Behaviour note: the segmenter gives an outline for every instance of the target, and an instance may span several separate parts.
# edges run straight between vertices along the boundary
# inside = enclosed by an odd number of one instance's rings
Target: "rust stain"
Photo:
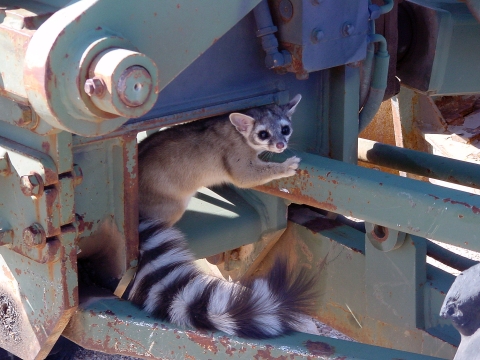
[[[47,226],[46,231],[47,237],[55,236],[60,234],[60,229],[59,224],[54,224],[54,219],[58,219],[60,217],[54,215],[59,215],[58,202],[58,190],[55,188],[51,188],[44,191],[47,213]]]
[[[292,64],[287,67],[288,71],[291,71],[297,74],[302,75],[308,74],[303,65],[303,46],[289,43],[285,42],[281,42],[281,46],[288,51],[289,51],[292,56]]]
[[[92,221],[87,221],[89,222],[84,222],[84,229],[88,229],[88,231],[91,231],[94,225],[94,222]]]
[[[2,265],[2,269],[4,274],[9,280],[13,281],[15,280],[14,276],[13,276],[8,268],[9,267],[3,266]],[[17,273],[18,275],[18,272]]]
[[[465,202],[456,201],[449,198],[443,200],[444,203],[449,202],[452,204],[457,204],[462,205],[466,207],[471,209],[474,214],[479,214],[480,212],[480,208],[477,207],[473,205],[471,205]]]
[[[273,346],[267,344],[265,349],[259,349],[255,355],[254,358],[256,360],[288,360],[288,357],[284,355],[281,355],[277,357],[273,357],[271,354],[271,350],[273,349]]]
[[[124,180],[124,192],[123,196],[124,200],[124,211],[125,217],[124,230],[126,242],[126,263],[128,267],[132,262],[138,258],[138,203],[137,199],[138,187],[138,162],[137,158],[138,154],[138,148],[135,133],[125,135],[122,139],[123,143],[123,158]]]
[[[225,353],[230,356],[234,356],[233,355],[237,349],[231,346],[229,337],[224,336],[219,338],[219,342],[226,348]]]
[[[333,203],[333,199],[330,198],[325,201],[319,201],[309,196],[303,194],[303,191],[306,190],[306,186],[300,189],[298,187],[294,187],[288,188],[288,192],[285,192],[278,188],[273,185],[268,184],[255,187],[256,190],[287,199],[300,204],[304,204],[329,211],[336,212],[337,208]]]
[[[210,336],[191,331],[186,331],[185,333],[190,340],[196,343],[202,347],[203,348],[215,354],[217,354],[218,350],[218,348],[215,340],[214,340],[212,336]]]
[[[442,114],[442,116],[447,124],[452,125],[463,125],[466,116],[472,113],[480,108],[480,97],[477,95],[473,95],[471,96],[443,96],[435,100],[435,104],[438,108]]]
[[[312,355],[321,356],[330,356],[334,354],[335,352],[335,347],[323,342],[312,341],[308,340],[305,344],[306,348],[309,350]]]

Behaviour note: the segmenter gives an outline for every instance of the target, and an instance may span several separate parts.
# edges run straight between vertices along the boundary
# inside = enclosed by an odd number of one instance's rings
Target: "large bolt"
[[[92,93],[89,99],[94,106],[103,112],[124,117],[135,118],[143,115],[152,108],[158,96],[157,86],[158,80],[158,71],[154,62],[143,54],[130,50],[118,48],[110,48],[97,55],[90,65],[88,71],[89,78],[86,82],[85,90],[87,94]],[[104,85],[100,85],[100,90],[104,89],[104,92],[96,93],[96,87],[95,78],[101,79]]]
[[[30,175],[25,175],[20,178],[20,188],[24,195],[29,196],[40,196],[43,194],[44,186],[43,180],[40,175],[35,173]]]
[[[32,225],[24,229],[23,234],[23,239],[25,244],[30,247],[34,247],[39,246],[46,243],[46,234],[43,228],[40,224],[36,223],[33,223]]]
[[[84,91],[90,96],[94,96],[101,97],[105,94],[106,88],[105,84],[103,80],[97,77],[93,77],[86,80],[84,86]]]
[[[136,107],[144,104],[149,97],[152,90],[152,79],[150,74],[143,66],[130,66],[121,75],[116,87],[119,97],[124,104],[131,107]]]

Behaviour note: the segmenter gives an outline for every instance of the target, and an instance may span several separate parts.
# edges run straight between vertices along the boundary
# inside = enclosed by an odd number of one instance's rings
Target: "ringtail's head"
[[[291,118],[297,106],[301,99],[301,95],[297,94],[287,105],[279,105],[273,104],[247,110],[245,113],[232,113],[229,117],[231,122],[236,128],[245,138],[250,146],[259,153],[265,151],[280,153],[284,151],[287,147],[288,141],[292,133]]]

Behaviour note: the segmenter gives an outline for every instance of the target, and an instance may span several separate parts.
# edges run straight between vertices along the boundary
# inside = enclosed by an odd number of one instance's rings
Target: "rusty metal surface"
[[[362,219],[369,222],[416,235],[434,239],[471,249],[480,249],[480,243],[477,233],[477,225],[480,220],[480,198],[471,194],[434,185],[358,167],[326,158],[306,153],[296,153],[302,159],[297,176],[271,182],[256,189],[282,197],[297,203],[309,205],[344,215]],[[463,237],[458,237],[458,228],[463,228]],[[409,209],[401,212],[397,209]]]
[[[0,27],[0,35],[2,46],[2,53],[9,54],[2,62],[0,66],[2,70],[2,81],[0,87],[0,95],[7,96],[28,106],[27,95],[25,89],[25,84],[22,76],[18,76],[23,70],[25,55],[30,40],[38,27],[53,14],[56,9],[50,6],[38,6],[31,5],[29,10],[12,5],[8,5],[0,8],[0,14],[5,17]]]
[[[367,277],[366,241],[364,233],[338,222],[326,221],[324,216],[300,206],[293,214],[295,222],[304,223],[308,228],[290,222],[286,231],[260,266],[260,270],[272,264],[277,256],[288,256],[294,267],[308,269],[312,273],[318,272],[318,280],[314,286],[320,295],[317,299],[315,317],[319,320],[358,341],[384,347],[414,352],[446,359],[453,359],[457,347],[424,330],[435,326],[444,327],[448,325],[447,321],[437,323],[436,315],[445,295],[437,280],[435,284],[426,281],[420,289],[425,295],[425,304],[421,303],[416,310],[406,306],[401,302],[410,296],[411,292],[405,291],[393,301],[388,292],[395,294],[398,289],[410,286],[406,279],[389,282],[378,278],[370,270]],[[425,327],[421,330],[414,324],[405,325],[406,320],[412,313],[425,310]],[[376,273],[394,276],[404,272],[400,267],[391,265],[373,268]],[[374,249],[372,256],[382,256]],[[372,254],[372,246],[368,250]],[[430,311],[435,316],[429,316]],[[371,355],[370,359],[377,358]]]
[[[129,133],[123,136],[107,140],[74,145],[74,160],[82,169],[82,182],[75,189],[75,210],[83,217],[85,229],[84,233],[78,238],[79,258],[84,259],[89,258],[93,267],[99,273],[99,280],[109,282],[115,279],[119,280],[128,269],[135,266],[138,254],[138,235],[137,231],[138,223],[137,182],[137,147],[136,134]],[[97,201],[97,199],[108,193],[108,201]]]
[[[0,247],[0,262],[2,263],[0,275],[2,279],[0,290],[0,331],[4,334],[0,338],[1,347],[26,360],[44,358],[53,346],[69,320],[78,303],[76,268],[76,249],[74,242],[78,231],[72,226],[65,227],[60,235],[56,238],[58,251],[57,260],[41,263],[30,260],[4,247]]]
[[[335,339],[312,335],[297,333],[278,339],[255,341],[226,336],[221,333],[201,332],[174,328],[169,323],[158,322],[150,318],[129,303],[115,298],[89,297],[87,301],[73,316],[64,333],[67,337],[87,348],[113,354],[120,354],[149,359],[231,359],[322,359],[326,360],[369,359],[373,358],[390,359],[426,360],[435,358]]]
[[[7,75],[0,84],[1,94],[31,106],[40,116],[40,121],[33,130],[39,134],[48,135],[57,133],[59,129],[86,136],[105,134],[119,127],[131,117],[138,117],[152,108],[161,90],[255,6],[260,0],[240,1],[228,4],[208,3],[201,7],[193,7],[182,0],[170,5],[147,2],[130,10],[127,1],[121,7],[117,0],[92,1],[72,2],[59,9],[45,4],[23,3],[24,9],[8,9],[1,27],[0,39],[5,39],[6,48],[0,66],[2,73]],[[89,97],[84,90],[84,83],[96,75],[105,76],[106,89],[103,100],[96,96]],[[110,58],[103,69],[96,69],[104,56],[102,52],[110,48],[110,52],[135,51],[136,57],[115,65]],[[135,81],[117,87],[117,81],[128,67],[141,66],[148,72],[144,82],[127,75],[122,78]],[[162,61],[166,52],[176,61]],[[156,66],[159,62],[162,77],[158,79]],[[215,26],[204,26],[210,20],[215,21]],[[15,60],[10,59],[6,54],[16,54]],[[142,26],[125,26],[134,23]],[[110,11],[113,5],[117,12]],[[111,85],[110,77],[116,85]],[[141,94],[140,100],[134,97]],[[160,45],[151,46],[152,42]],[[96,58],[100,61],[92,63]]]

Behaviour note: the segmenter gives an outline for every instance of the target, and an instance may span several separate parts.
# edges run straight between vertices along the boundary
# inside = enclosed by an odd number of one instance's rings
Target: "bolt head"
[[[84,90],[87,95],[92,96],[94,93],[94,89],[93,80],[91,79],[87,79],[84,85]]]
[[[324,37],[325,36],[323,31],[317,28],[313,29],[311,35],[311,40],[313,43],[317,43],[321,41]]]
[[[292,19],[293,15],[293,6],[290,0],[281,0],[278,6],[279,6],[280,15],[283,21],[287,22]]]
[[[104,95],[106,88],[104,81],[101,78],[95,77],[86,80],[84,86],[84,91],[85,91],[87,95],[100,97]]]
[[[342,32],[345,37],[353,35],[355,28],[351,23],[346,23],[343,25]]]
[[[43,194],[44,186],[43,181],[40,175],[38,174],[30,174],[32,175],[27,175],[21,176],[20,181],[20,188],[24,195],[29,196],[39,196]]]
[[[38,246],[43,245],[46,243],[46,234],[43,228],[40,224],[36,223],[33,223],[32,225],[24,229],[23,234],[23,239],[25,244],[30,247],[34,247]]]

